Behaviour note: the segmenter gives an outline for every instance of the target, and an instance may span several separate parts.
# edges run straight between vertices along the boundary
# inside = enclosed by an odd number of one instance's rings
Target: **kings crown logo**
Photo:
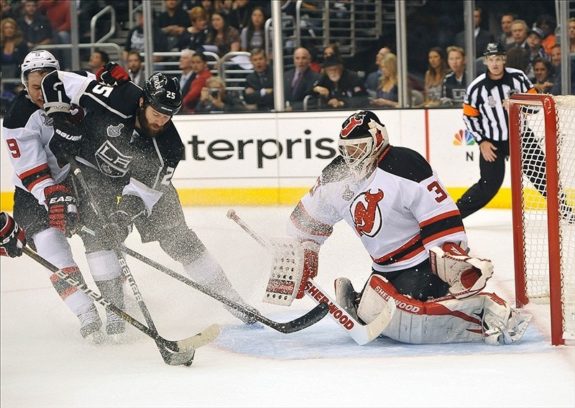
[[[466,130],[460,129],[459,131],[454,134],[454,137],[453,144],[457,146],[470,146],[476,144],[475,140],[473,136],[470,132]]]

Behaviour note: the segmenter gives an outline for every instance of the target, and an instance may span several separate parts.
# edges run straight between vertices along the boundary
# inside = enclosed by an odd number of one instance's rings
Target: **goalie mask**
[[[339,137],[339,150],[345,162],[357,179],[360,180],[370,175],[376,167],[382,153],[389,144],[389,139],[385,127],[374,113],[370,111],[358,111],[351,115],[343,122]]]
[[[53,54],[45,50],[36,50],[27,54],[21,65],[21,81],[27,91],[28,76],[31,72],[38,71],[47,71],[60,70],[59,62],[54,56]]]

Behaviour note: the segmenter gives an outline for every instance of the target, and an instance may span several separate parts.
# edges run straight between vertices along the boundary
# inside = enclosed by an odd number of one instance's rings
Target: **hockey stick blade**
[[[213,324],[195,335],[185,339],[176,341],[170,341],[163,339],[155,339],[167,347],[166,349],[160,349],[161,354],[165,362],[170,365],[179,365],[190,366],[193,362],[196,349],[210,343],[217,338],[220,332],[220,326]],[[169,351],[176,349],[181,351],[177,352]]]
[[[327,304],[329,309],[329,314],[332,319],[349,334],[356,343],[360,345],[364,345],[372,341],[380,335],[390,323],[397,307],[393,301],[388,302],[380,314],[372,321],[367,325],[362,324],[341,307],[322,289],[313,280],[309,279],[304,292],[318,304]],[[240,218],[234,210],[230,209],[227,213],[227,217],[232,220],[242,228],[245,232],[266,249],[271,250],[272,247],[269,241],[258,234]]]
[[[218,335],[220,330],[218,325],[211,325],[199,333],[185,339],[173,341],[161,337],[157,332],[152,330],[127,313],[115,306],[101,295],[87,287],[88,286],[74,279],[28,247],[24,247],[23,252],[37,262],[56,275],[69,286],[74,287],[83,292],[96,302],[111,311],[162,346],[159,350],[164,361],[170,365],[190,365],[193,360],[195,349],[207,344],[214,340]]]
[[[316,323],[328,314],[329,308],[327,304],[319,304],[304,315],[291,321],[285,322],[278,322],[270,319],[245,307],[238,303],[234,302],[202,285],[201,285],[182,275],[123,245],[120,248],[125,253],[152,267],[205,294],[271,328],[279,332],[287,334],[299,331],[308,327]]]

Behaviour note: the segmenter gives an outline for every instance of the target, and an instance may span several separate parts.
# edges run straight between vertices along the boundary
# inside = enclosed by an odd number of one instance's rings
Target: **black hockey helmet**
[[[156,110],[161,113],[172,116],[178,113],[182,105],[182,96],[178,80],[175,78],[171,78],[162,73],[156,73],[147,78],[144,88],[144,96],[146,103],[153,107]]]
[[[498,55],[506,55],[506,51],[502,44],[498,43],[489,43],[486,47],[485,52],[484,50],[483,56]]]

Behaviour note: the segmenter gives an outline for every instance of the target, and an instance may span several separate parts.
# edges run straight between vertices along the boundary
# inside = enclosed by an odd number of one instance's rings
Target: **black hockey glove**
[[[110,222],[104,228],[109,236],[114,242],[115,246],[123,243],[132,230],[133,221],[141,215],[145,214],[146,210],[144,202],[139,197],[132,195],[123,195],[116,211],[115,211],[108,217]]]
[[[58,160],[58,164],[62,167],[68,162],[67,157],[74,157],[80,152],[80,144],[82,137],[82,125],[74,122],[74,121],[70,113],[57,112],[49,116],[53,119],[54,134],[50,141],[48,146]]]
[[[58,229],[60,231],[68,237],[70,237],[75,233],[79,218],[77,207],[77,201],[75,197],[67,186],[58,183],[57,185],[49,186],[44,189],[44,192],[48,209],[49,223],[50,227]]]
[[[22,250],[26,244],[26,239],[24,230],[19,226],[9,214],[2,212],[0,215],[0,256],[18,257],[22,255]]]
[[[114,62],[108,62],[102,67],[97,71],[96,76],[97,81],[100,82],[107,84],[105,85],[115,86],[119,85],[130,80],[129,74],[123,67],[118,64]]]

